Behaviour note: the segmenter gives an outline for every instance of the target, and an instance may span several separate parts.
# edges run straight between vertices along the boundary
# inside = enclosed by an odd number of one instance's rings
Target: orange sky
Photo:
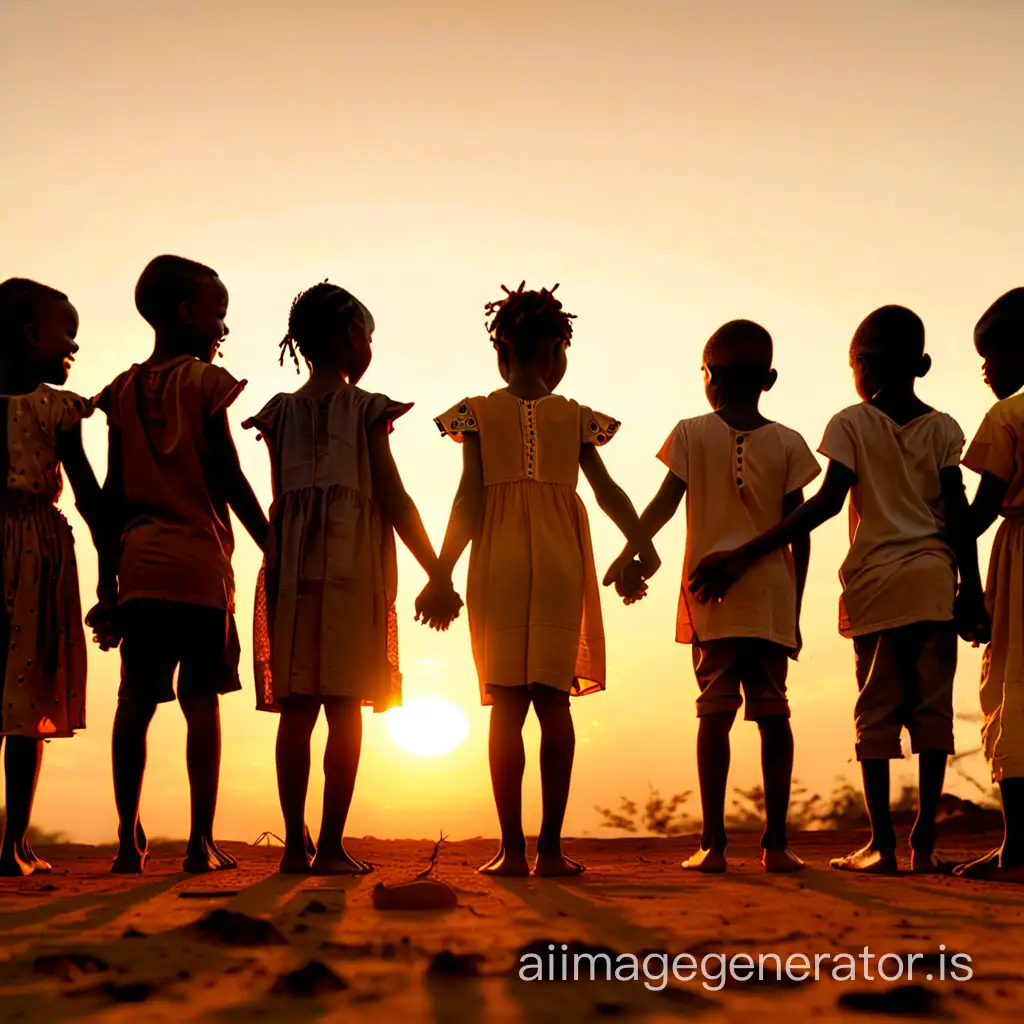
[[[392,437],[399,466],[438,543],[461,465],[457,448],[439,438],[430,418],[458,399],[499,385],[481,308],[506,283],[554,284],[578,320],[564,392],[620,418],[625,426],[605,453],[610,470],[642,507],[663,475],[653,456],[677,419],[706,411],[699,371],[701,345],[715,327],[734,316],[758,319],[774,334],[780,381],[763,408],[816,443],[830,414],[856,400],[846,360],[846,343],[861,316],[884,302],[907,303],[925,318],[935,365],[920,394],[957,417],[969,436],[991,401],[970,342],[973,323],[995,295],[1024,281],[1020,116],[1024,8],[1010,0],[894,0],[835,5],[796,1],[476,4],[472,2],[341,4],[224,0],[35,2],[0,7],[1,276],[29,275],[66,290],[80,310],[82,352],[68,386],[90,395],[148,350],[149,337],[131,302],[135,278],[150,256],[174,251],[216,266],[232,294],[225,366],[250,383],[234,409],[235,424],[298,379],[275,362],[292,294],[325,276],[352,289],[373,310],[378,326],[367,386],[417,403]],[[610,688],[575,704],[579,747],[567,832],[596,831],[594,804],[694,787],[695,688],[687,650],[672,643],[684,530],[680,517],[660,538],[665,565],[649,600],[630,610],[605,601]],[[442,759],[419,758],[396,749],[379,718],[368,721],[351,835],[494,834],[486,759],[486,712],[480,709],[464,621],[441,637],[412,623],[412,601],[423,582],[419,568],[403,554],[399,604],[406,698],[439,693],[466,708],[472,727],[467,743]],[[837,569],[845,546],[845,515],[816,534],[804,622],[805,654],[791,674],[798,779],[818,788],[851,771],[853,683],[851,646],[836,634]],[[107,755],[118,659],[96,652],[90,663],[89,730],[48,747],[36,819],[85,840],[109,839],[115,824]],[[244,840],[280,826],[273,771],[274,718],[254,713],[247,651],[242,694],[226,699],[220,835]],[[181,715],[164,708],[153,728],[143,816],[154,835],[183,835],[188,825]],[[238,538],[239,623],[247,645],[257,552],[246,536]],[[757,730],[740,725],[734,735],[734,783],[758,779]],[[266,454],[250,434],[237,431],[238,448],[260,496],[269,500]],[[957,708],[975,710],[978,653],[962,647]],[[620,545],[583,484],[602,570]],[[106,437],[100,417],[87,426],[87,446],[102,475]],[[540,822],[535,756],[527,770],[527,828]],[[95,584],[92,554],[82,551],[84,601]],[[961,748],[976,746],[976,724],[959,725]],[[320,812],[315,778],[309,817]]]

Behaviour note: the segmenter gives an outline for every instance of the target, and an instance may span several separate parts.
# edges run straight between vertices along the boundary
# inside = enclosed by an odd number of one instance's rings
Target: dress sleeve
[[[54,424],[56,432],[63,432],[71,429],[93,414],[95,407],[93,400],[86,399],[72,392],[64,391],[55,392],[55,396],[59,396],[59,406],[54,411]]]
[[[465,433],[478,433],[478,423],[470,399],[467,398],[436,418],[435,423],[442,436],[447,436],[460,443]]]
[[[684,423],[680,422],[673,430],[660,449],[657,457],[675,476],[687,484],[688,468],[688,439]]]
[[[246,385],[247,381],[235,379],[226,369],[209,363],[203,369],[201,381],[202,405],[205,416],[209,418],[223,411],[233,403]]]
[[[382,394],[373,394],[366,406],[364,423],[367,429],[384,420],[387,424],[388,433],[393,432],[393,423],[400,418],[413,408],[414,403],[404,403],[395,401]]]
[[[1004,481],[1011,481],[1015,472],[1015,456],[1017,445],[1017,438],[1012,419],[1004,415],[1004,408],[1001,402],[993,406],[985,416],[963,458],[963,465],[979,474],[987,472]]]
[[[241,424],[244,429],[255,429],[257,433],[257,440],[264,438],[269,439],[274,437],[276,433],[282,405],[283,396],[279,394],[270,399],[262,409],[253,416],[246,419]]]
[[[943,441],[943,449],[940,453],[940,468],[960,467],[965,441],[965,437],[958,423],[950,416],[946,416],[946,429]]]
[[[803,488],[821,474],[821,467],[802,436],[795,432],[792,432],[787,453],[787,465],[785,487],[785,493],[790,494]]]
[[[828,459],[838,463],[856,474],[857,470],[857,447],[853,426],[843,413],[838,413],[828,422],[818,451]]]
[[[621,426],[620,422],[606,415],[581,405],[580,410],[581,442],[585,444],[593,444],[597,446],[602,446],[608,443],[615,435]]]
[[[123,377],[119,376],[89,401],[94,409],[98,409],[106,415],[109,425],[116,428],[120,428],[119,405],[118,399],[122,386]]]

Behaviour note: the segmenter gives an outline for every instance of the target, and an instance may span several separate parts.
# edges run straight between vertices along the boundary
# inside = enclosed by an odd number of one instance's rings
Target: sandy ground
[[[677,863],[695,847],[692,839],[576,840],[568,850],[589,865],[586,877],[572,881],[484,879],[472,870],[493,852],[494,842],[480,839],[450,843],[441,853],[436,875],[458,891],[459,907],[443,912],[375,911],[371,901],[374,885],[408,880],[427,864],[432,842],[353,840],[352,852],[377,864],[376,874],[355,880],[276,875],[278,850],[227,844],[240,861],[239,870],[198,879],[180,874],[181,847],[157,847],[144,878],[126,880],[108,875],[110,849],[66,845],[41,852],[58,867],[53,875],[0,882],[0,1016],[5,1021],[218,1021],[229,1024],[255,1020],[558,1021],[606,1019],[665,1021],[686,1018],[739,1021],[757,1013],[764,1020],[900,1020],[907,1014],[962,1021],[1019,1018],[1024,1010],[1024,947],[1021,942],[1024,887],[964,882],[948,878],[863,878],[828,870],[827,858],[860,845],[860,834],[811,833],[793,842],[810,866],[797,876],[764,876],[757,862],[756,835],[734,834],[727,876],[682,876]],[[827,954],[921,954],[912,982],[879,980],[831,980],[830,961],[822,961],[820,981],[777,981],[774,961],[766,961],[771,980],[728,984],[670,981],[660,993],[638,981],[590,981],[586,959],[578,982],[519,980],[519,956],[524,947],[544,952],[563,943],[604,947],[616,954],[734,953]],[[960,856],[992,847],[992,835],[947,836],[942,852]],[[941,954],[969,954],[974,978],[955,982],[939,963]],[[647,964],[655,987],[662,969],[657,958]],[[706,967],[712,980],[720,975],[717,959]],[[890,957],[884,972],[892,977],[900,966]]]

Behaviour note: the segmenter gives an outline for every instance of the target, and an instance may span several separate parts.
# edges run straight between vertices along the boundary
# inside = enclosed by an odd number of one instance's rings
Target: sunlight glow
[[[426,756],[437,756],[451,752],[467,738],[470,729],[468,717],[459,707],[447,699],[435,696],[411,700],[401,707],[390,709],[385,715],[388,732],[397,746],[410,753]]]

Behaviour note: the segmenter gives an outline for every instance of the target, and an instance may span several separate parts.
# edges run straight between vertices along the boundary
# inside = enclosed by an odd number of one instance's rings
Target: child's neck
[[[179,338],[171,332],[158,328],[155,333],[153,352],[147,361],[152,364],[159,365],[180,357],[188,353],[183,347]]]
[[[296,394],[311,395],[326,394],[337,390],[341,387],[349,386],[349,381],[339,370],[333,367],[320,367],[312,366],[307,381],[297,389]]]
[[[877,408],[901,426],[933,410],[917,396],[912,383],[908,385],[896,385],[884,387],[867,402]]]
[[[37,372],[28,364],[18,362],[14,363],[0,363],[0,395],[7,395],[12,396],[29,394],[35,391],[42,382]]]
[[[514,364],[509,370],[506,390],[514,396],[525,401],[532,401],[551,394],[551,390],[546,383],[540,371]]]
[[[757,400],[752,402],[734,403],[727,403],[715,410],[715,414],[734,430],[754,430],[771,422],[760,413]]]

